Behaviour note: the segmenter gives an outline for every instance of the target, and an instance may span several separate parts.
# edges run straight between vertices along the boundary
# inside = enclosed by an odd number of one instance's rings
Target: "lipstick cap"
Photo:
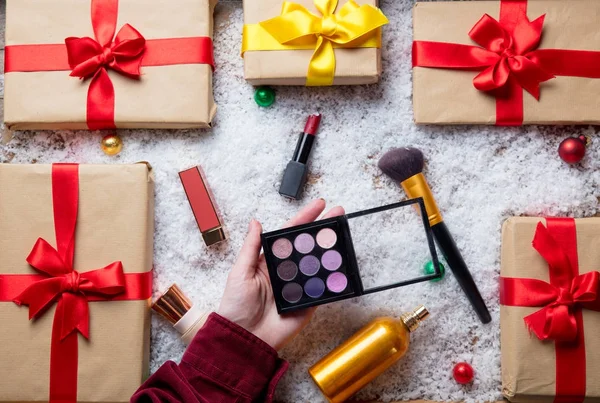
[[[226,236],[213,198],[202,170],[199,166],[180,172],[179,175],[186,194],[206,246],[210,246],[225,240]]]
[[[173,324],[177,323],[190,309],[192,305],[191,301],[183,293],[176,284],[173,284],[153,303],[151,308],[156,312],[167,319]]]
[[[299,162],[292,161],[287,164],[279,191],[282,196],[288,197],[294,199],[300,198],[307,176],[307,166]]]

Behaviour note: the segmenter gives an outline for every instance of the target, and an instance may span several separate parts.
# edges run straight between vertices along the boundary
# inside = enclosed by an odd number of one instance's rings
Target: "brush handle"
[[[461,254],[457,247],[455,242],[444,222],[441,222],[431,227],[435,239],[449,267],[452,271],[462,289],[465,293],[480,319],[485,324],[491,322],[491,316],[466,264],[463,259]]]

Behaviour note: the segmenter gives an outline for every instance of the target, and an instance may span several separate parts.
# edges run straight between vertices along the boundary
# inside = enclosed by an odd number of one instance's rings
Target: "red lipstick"
[[[305,126],[304,133],[309,134],[314,136],[316,133],[319,127],[321,119],[321,114],[317,113],[318,114],[310,115]]]
[[[321,120],[321,114],[314,114],[309,116],[304,129],[299,138],[292,159],[287,165],[279,191],[282,196],[288,197],[294,199],[299,199],[307,177],[307,163],[315,139],[315,135],[318,130]]]
[[[205,180],[205,176],[201,168],[199,166],[185,170],[179,173],[180,178],[186,194],[199,228],[202,234],[205,244],[210,246],[226,239],[225,235],[220,217],[217,211],[213,198]]]

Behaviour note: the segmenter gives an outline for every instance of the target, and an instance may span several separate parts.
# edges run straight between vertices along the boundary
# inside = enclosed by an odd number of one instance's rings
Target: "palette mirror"
[[[397,208],[379,213],[361,216],[348,220],[349,226],[353,241],[355,253],[363,285],[367,289],[400,281],[408,280],[422,275],[424,266],[432,259],[427,238],[420,215],[415,213],[414,208]]]
[[[262,234],[262,243],[278,312],[282,313],[384,290],[440,277],[439,271],[430,276],[418,276],[414,268],[422,264],[422,260],[432,260],[437,268],[438,262],[430,227],[426,216],[423,201],[419,198],[281,230]],[[365,265],[367,276],[363,277],[361,262],[371,262]],[[377,279],[393,279],[391,283],[380,283]],[[391,267],[384,267],[372,262],[381,262]],[[408,241],[402,246],[400,240]],[[412,214],[416,219],[407,218]]]

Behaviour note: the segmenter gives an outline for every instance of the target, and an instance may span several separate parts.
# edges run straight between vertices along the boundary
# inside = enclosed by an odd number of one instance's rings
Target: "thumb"
[[[258,265],[258,260],[261,248],[261,239],[262,227],[260,223],[253,219],[250,223],[247,235],[232,271],[236,275],[246,276],[249,277],[253,276]]]

